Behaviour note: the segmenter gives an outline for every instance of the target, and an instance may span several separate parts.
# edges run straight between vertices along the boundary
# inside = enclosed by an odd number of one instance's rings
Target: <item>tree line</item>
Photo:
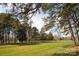
[[[48,14],[48,16],[46,16],[43,18],[44,24],[45,22],[44,27],[45,29],[44,30],[46,31],[52,28],[57,26],[57,30],[59,30],[58,34],[64,33],[66,35],[70,34],[71,35],[71,39],[72,39],[75,45],[79,45],[79,19],[78,21],[79,17],[79,12],[78,14],[79,10],[79,4],[75,3],[76,4],[72,3],[71,4],[67,3],[25,3],[27,4],[23,3],[13,3],[9,6],[7,3],[4,3],[0,4],[1,5],[5,7],[11,7],[11,9],[7,11],[9,12],[5,14],[7,15],[8,14],[7,18],[3,16],[3,18],[8,19],[6,20],[2,20],[1,22],[3,22],[0,27],[1,29],[0,31],[2,32],[2,28],[3,30],[4,28],[7,29],[9,28],[10,30],[10,28],[14,30],[12,31],[15,31],[15,33],[19,33],[17,37],[19,37],[19,35],[23,34],[19,39],[21,41],[23,40],[21,39],[20,38],[23,37],[27,36],[28,37],[27,40],[28,38],[27,43],[31,37],[32,39],[31,33],[32,29],[31,31],[31,27],[28,23],[28,22],[33,16],[37,14],[37,12],[41,13],[42,12],[46,14]],[[23,19],[23,24],[20,23],[20,19]],[[47,35],[44,35],[44,33],[40,35],[43,36],[43,37]],[[16,20],[11,20],[10,22],[10,17],[11,18]],[[37,32],[36,28],[34,31],[36,30],[36,32]],[[33,37],[36,35],[34,34],[33,34],[34,36]],[[9,20],[9,21],[6,21],[8,20]],[[11,26],[10,24],[11,22]],[[26,38],[22,38],[24,39]]]

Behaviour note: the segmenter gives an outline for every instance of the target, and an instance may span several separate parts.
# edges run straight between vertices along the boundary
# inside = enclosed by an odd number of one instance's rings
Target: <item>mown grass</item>
[[[59,41],[54,41],[48,42],[44,42],[36,44],[32,44],[28,45],[27,44],[21,45],[22,44],[18,45],[20,44],[10,45],[0,45],[0,56],[47,56],[60,55],[78,55],[78,53],[76,54],[75,50],[69,46],[73,46],[73,42],[70,40],[61,40]]]

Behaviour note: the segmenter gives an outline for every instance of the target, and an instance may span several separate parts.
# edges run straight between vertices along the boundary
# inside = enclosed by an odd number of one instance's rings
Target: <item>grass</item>
[[[79,55],[78,51],[77,53],[76,50],[72,47],[70,46],[74,46],[72,41],[70,40],[61,40],[59,41],[55,41],[47,42],[43,42],[38,44],[34,44],[26,45],[27,44],[20,45],[22,44],[18,45],[20,44],[10,45],[0,45],[0,56],[47,56],[60,55]]]

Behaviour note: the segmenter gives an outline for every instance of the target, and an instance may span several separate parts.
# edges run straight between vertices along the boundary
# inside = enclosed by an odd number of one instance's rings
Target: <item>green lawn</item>
[[[0,55],[3,56],[46,56],[59,55],[79,55],[73,51],[75,50],[69,46],[72,46],[73,44],[74,43],[70,40],[61,40],[59,41],[55,41],[47,42],[43,42],[38,44],[26,45],[0,45]]]

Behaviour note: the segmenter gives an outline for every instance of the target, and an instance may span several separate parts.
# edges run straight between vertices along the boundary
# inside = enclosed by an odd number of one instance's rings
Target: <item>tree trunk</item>
[[[27,29],[27,43],[29,43],[29,31]]]
[[[75,39],[73,30],[69,19],[68,21],[69,27],[72,39],[73,39],[75,45],[77,45]]]
[[[6,43],[5,32],[3,30],[2,37],[3,41],[4,39],[4,43]]]
[[[78,38],[78,44],[79,42],[79,36],[77,27],[79,27],[78,24],[79,24],[79,20],[78,19],[75,11],[73,11],[73,15],[75,19],[73,19],[75,24],[76,29],[76,33]],[[75,20],[76,20],[76,21],[75,22]]]
[[[14,37],[16,38],[13,39],[15,44],[16,42],[17,44],[17,35],[15,33]],[[12,34],[13,34],[13,33],[12,32]]]
[[[7,35],[8,43],[10,43],[9,36],[9,32]]]
[[[72,17],[71,15],[73,21],[74,27],[76,31],[77,32],[75,32],[77,36],[78,42],[79,44],[79,37],[77,27],[76,22],[74,18],[75,18],[74,13]]]

